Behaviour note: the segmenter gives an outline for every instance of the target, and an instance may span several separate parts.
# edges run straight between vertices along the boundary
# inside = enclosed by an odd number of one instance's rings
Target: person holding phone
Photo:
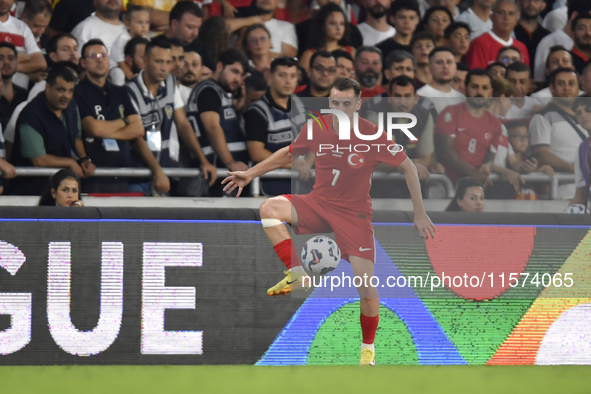
[[[75,207],[79,207],[84,206],[80,194],[80,179],[76,173],[69,169],[62,169],[51,176],[41,195],[38,206],[52,206]]]
[[[529,135],[527,125],[521,121],[510,121],[505,124],[508,134],[510,145],[508,159],[508,163],[510,168],[519,173],[527,174],[533,172],[543,172],[551,177],[554,175],[554,171],[550,165],[539,165],[538,159],[540,155],[540,152],[534,152],[530,155],[528,155],[529,141]]]

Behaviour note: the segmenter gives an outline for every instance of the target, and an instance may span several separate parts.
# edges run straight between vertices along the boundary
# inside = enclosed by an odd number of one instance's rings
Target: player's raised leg
[[[350,256],[349,260],[352,266],[354,276],[358,276],[362,278],[367,278],[363,282],[361,287],[357,288],[361,299],[360,306],[361,315],[360,320],[362,332],[362,339],[360,365],[375,365],[375,351],[374,342],[379,320],[379,296],[376,288],[372,286],[370,280],[373,275],[374,269],[374,262],[357,256]]]
[[[285,295],[292,291],[292,288],[301,287],[301,279],[305,274],[295,250],[291,236],[283,222],[297,226],[298,222],[297,212],[289,200],[289,199],[283,196],[277,196],[266,200],[261,204],[260,209],[261,221],[265,232],[273,246],[276,254],[288,269],[284,272],[286,276],[274,286],[268,289],[267,293],[271,296]]]

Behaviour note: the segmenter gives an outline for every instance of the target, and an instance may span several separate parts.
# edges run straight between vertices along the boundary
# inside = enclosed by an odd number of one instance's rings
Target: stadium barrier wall
[[[265,291],[281,277],[282,267],[263,233],[256,210],[247,209],[145,209],[89,208],[79,209],[44,207],[25,208],[5,207],[0,212],[0,365],[137,364],[253,364],[262,365],[357,364],[360,339],[358,300],[353,292],[340,296],[327,296],[317,289],[306,298],[291,297],[269,298]],[[375,274],[401,276],[452,268],[461,263],[475,270],[493,270],[502,263],[519,272],[573,273],[578,292],[559,286],[526,286],[525,294],[507,286],[496,296],[467,297],[460,291],[442,288],[437,294],[421,288],[410,288],[411,296],[381,298],[380,325],[376,339],[378,364],[591,364],[591,282],[588,277],[591,252],[591,219],[588,215],[432,213],[431,218],[439,224],[435,242],[423,242],[412,227],[412,214],[404,212],[378,212],[380,222],[375,224],[377,258]],[[348,263],[341,263],[333,275],[347,272]],[[309,236],[295,238],[299,249]]]

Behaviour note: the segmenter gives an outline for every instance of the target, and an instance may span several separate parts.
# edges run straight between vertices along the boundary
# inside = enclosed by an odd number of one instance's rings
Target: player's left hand
[[[222,190],[228,194],[233,192],[238,186],[239,190],[236,197],[239,197],[244,187],[250,183],[252,179],[248,176],[246,171],[228,171],[228,176],[222,181],[222,185],[226,185]]]
[[[423,212],[423,213],[419,214],[415,214],[414,221],[414,226],[419,232],[422,238],[426,240],[429,239],[429,234],[433,239],[435,234],[436,230],[434,225],[431,220],[427,214]]]
[[[209,186],[211,187],[215,182],[217,178],[217,167],[208,162],[201,166],[201,169],[205,179],[210,181],[209,182]]]

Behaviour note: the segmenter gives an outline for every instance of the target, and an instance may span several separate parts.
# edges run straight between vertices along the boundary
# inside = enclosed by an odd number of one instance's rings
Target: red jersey
[[[369,194],[371,186],[373,173],[379,163],[384,163],[394,166],[400,165],[407,156],[403,151],[395,152],[402,147],[387,139],[385,131],[378,139],[371,141],[360,140],[351,129],[351,140],[340,140],[338,135],[333,128],[333,115],[329,114],[323,117],[329,130],[321,120],[322,128],[314,121],[313,126],[313,138],[308,140],[306,124],[289,148],[291,153],[297,155],[303,155],[310,151],[315,153],[316,178],[312,194],[329,203],[347,210],[371,215],[371,199]],[[364,135],[376,135],[378,127],[366,119],[359,117],[359,132]],[[388,148],[395,151],[391,153]]]
[[[491,31],[489,31],[474,39],[471,43],[468,51],[465,56],[466,62],[470,69],[479,68],[486,69],[489,64],[497,61],[497,56],[500,49],[504,47],[515,46],[521,54],[522,62],[529,66],[530,62],[528,50],[525,44],[512,37],[507,43]]]
[[[470,114],[466,103],[459,104],[446,107],[438,116],[436,122],[436,133],[455,137],[452,147],[457,152],[461,159],[475,167],[482,165],[486,156],[489,151],[496,152],[498,146],[508,147],[508,141],[502,130],[502,125],[498,118],[488,111],[486,109],[480,118],[476,118]],[[454,182],[459,178],[460,173],[448,164],[446,167],[446,174]]]

